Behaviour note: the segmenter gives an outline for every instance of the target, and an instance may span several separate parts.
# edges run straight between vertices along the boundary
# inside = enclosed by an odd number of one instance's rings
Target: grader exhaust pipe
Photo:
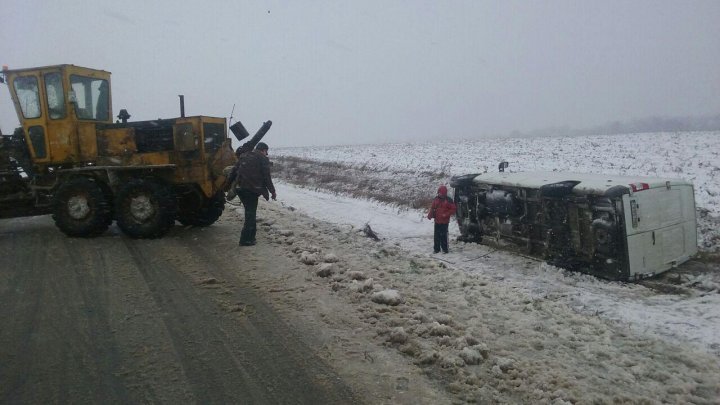
[[[272,121],[268,120],[261,126],[253,137],[236,150],[236,154],[238,155],[242,153],[252,151],[255,147],[261,140],[269,130],[272,124]],[[248,137],[249,135],[248,131],[245,128],[240,121],[238,121],[230,127],[230,129],[239,141],[244,139]]]

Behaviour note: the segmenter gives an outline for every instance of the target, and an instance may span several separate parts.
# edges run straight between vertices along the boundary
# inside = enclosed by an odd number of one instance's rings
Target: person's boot
[[[239,243],[240,246],[250,246],[255,245],[255,243],[251,238],[249,234],[248,230],[243,228],[242,232],[241,230],[241,235]]]
[[[250,242],[252,246],[256,244],[256,236],[257,228],[252,228],[248,233],[249,244]]]

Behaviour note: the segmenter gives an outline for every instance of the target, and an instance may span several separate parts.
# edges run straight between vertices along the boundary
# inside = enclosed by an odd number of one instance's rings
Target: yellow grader
[[[87,237],[102,234],[114,220],[123,232],[133,238],[154,238],[163,236],[177,220],[186,225],[210,226],[222,215],[225,202],[223,169],[237,161],[227,132],[226,118],[184,115],[184,98],[180,96],[180,118],[128,122],[129,114],[123,108],[113,123],[110,72],[66,64],[26,69],[2,69],[0,81],[7,84],[21,125],[13,134],[0,136],[0,218],[51,214],[58,228],[68,236]],[[231,128],[239,140],[248,134],[239,122]],[[257,143],[271,125],[268,121],[253,139]]]

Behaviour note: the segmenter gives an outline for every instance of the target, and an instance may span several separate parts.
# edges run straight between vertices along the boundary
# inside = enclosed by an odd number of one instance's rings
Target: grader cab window
[[[44,76],[44,78],[49,115],[51,119],[60,119],[65,118],[66,114],[65,102],[62,81],[61,73],[49,73]]]
[[[23,114],[24,118],[28,119],[39,118],[41,114],[39,91],[37,78],[33,76],[26,76],[24,77],[19,77],[14,80],[14,86],[18,101]]]
[[[225,140],[225,126],[222,124],[208,123],[204,123],[203,126],[204,136],[205,150],[209,152],[214,152],[220,148]]]
[[[90,120],[104,121],[108,120],[110,114],[109,107],[109,86],[107,80],[100,79],[76,75],[71,75],[70,78],[72,90],[74,94],[74,102],[76,115],[79,119]]]

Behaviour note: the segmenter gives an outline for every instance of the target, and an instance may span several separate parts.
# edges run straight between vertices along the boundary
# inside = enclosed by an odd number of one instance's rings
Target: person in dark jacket
[[[448,253],[448,229],[450,218],[456,213],[456,206],[452,200],[447,195],[447,186],[441,185],[438,189],[436,198],[433,201],[431,208],[427,215],[427,219],[435,219],[434,230],[434,253],[439,253],[442,248],[443,253]]]
[[[237,194],[243,204],[245,213],[245,219],[241,233],[239,245],[244,246],[251,246],[256,244],[256,214],[259,196],[261,195],[267,200],[271,199],[276,200],[276,192],[270,174],[270,162],[268,158],[268,145],[263,142],[259,142],[254,151],[239,154],[239,159],[228,180],[235,185]]]

